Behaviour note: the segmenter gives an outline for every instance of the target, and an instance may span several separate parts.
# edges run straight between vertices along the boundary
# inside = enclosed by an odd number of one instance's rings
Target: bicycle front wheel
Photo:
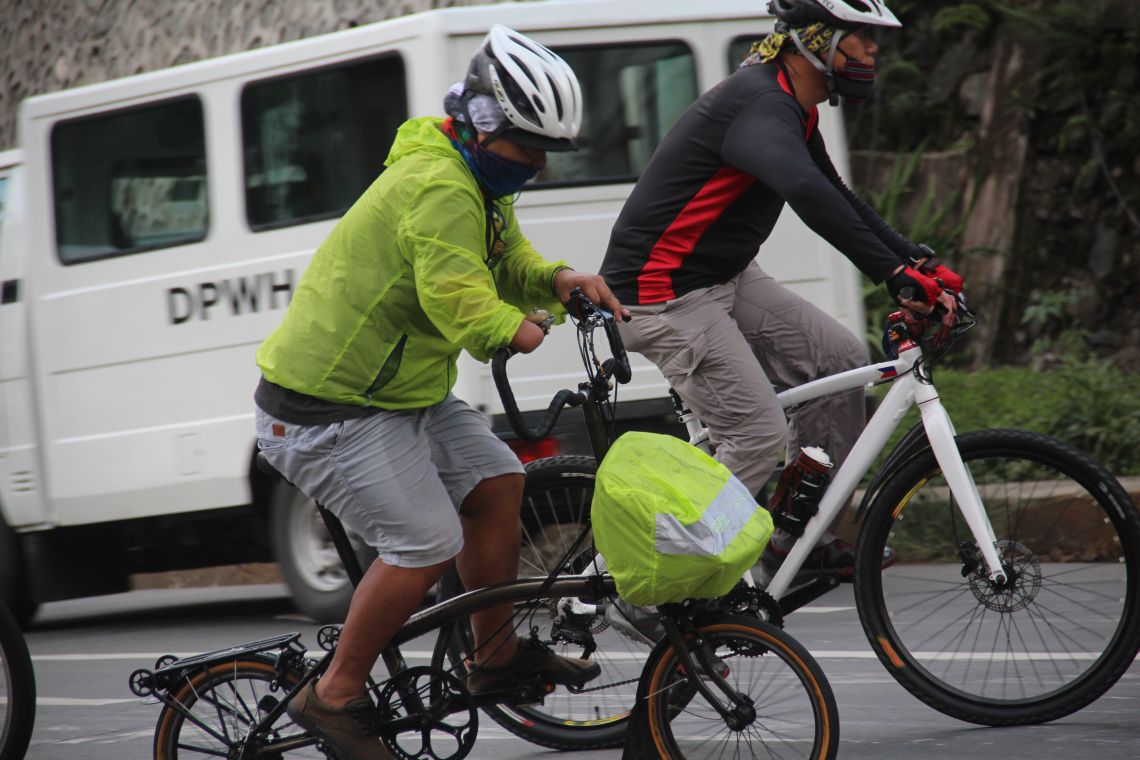
[[[314,739],[284,714],[272,725],[259,732],[253,730],[298,682],[294,674],[279,675],[271,659],[251,656],[201,669],[186,678],[170,695],[178,708],[167,705],[160,713],[155,732],[154,760],[185,760],[194,758],[243,756],[243,752],[259,746],[264,753],[256,756],[279,757],[287,751],[288,757],[300,760],[323,760],[326,756],[316,748]],[[280,746],[275,752],[264,749],[266,745]]]
[[[1080,451],[1053,438],[1021,431],[991,430],[959,436],[958,449],[974,480],[997,539],[997,548],[1010,580],[1003,588],[994,586],[981,568],[978,548],[930,450],[921,453],[891,475],[873,502],[859,538],[855,592],[860,618],[873,648],[895,679],[916,697],[949,716],[984,725],[1019,725],[1051,721],[1081,709],[1107,691],[1131,664],[1140,645],[1140,612],[1137,601],[1140,566],[1140,519],[1129,496],[1111,475]],[[898,563],[884,571],[879,560],[887,543],[897,551]]]
[[[665,642],[655,650],[646,666],[649,676],[646,707],[651,738],[659,757],[671,760],[733,757],[826,760],[837,757],[839,737],[838,711],[831,688],[818,664],[798,642],[780,629],[750,617],[726,617],[699,625],[699,633],[717,659],[726,667],[725,681],[748,701],[742,724],[731,729],[722,716],[686,679],[676,650]],[[717,687],[706,680],[715,695],[725,698]]]
[[[0,760],[19,760],[24,757],[31,737],[36,707],[34,671],[25,641],[15,619],[4,605],[0,603]]]

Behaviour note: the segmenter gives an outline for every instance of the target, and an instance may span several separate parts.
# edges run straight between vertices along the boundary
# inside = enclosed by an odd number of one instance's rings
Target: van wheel
[[[29,592],[28,583],[23,563],[23,555],[18,537],[7,525],[4,521],[0,518],[0,599],[9,609],[21,629],[25,629],[39,607],[33,600]]]
[[[275,486],[271,503],[270,528],[275,555],[295,605],[300,611],[321,623],[343,622],[354,590],[330,536],[314,502],[288,484],[280,483]],[[375,555],[360,539],[349,533],[362,568],[366,570]]]

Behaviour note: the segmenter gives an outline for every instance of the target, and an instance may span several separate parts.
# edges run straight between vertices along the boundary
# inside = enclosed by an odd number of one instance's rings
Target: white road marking
[[[87,698],[67,698],[45,697],[37,697],[37,706],[42,707],[98,707],[121,704],[139,702],[136,698],[125,699],[105,698],[107,699]]]

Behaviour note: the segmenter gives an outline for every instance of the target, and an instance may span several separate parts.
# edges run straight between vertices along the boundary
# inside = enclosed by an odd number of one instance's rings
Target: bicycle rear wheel
[[[281,751],[298,760],[324,760],[325,754],[317,750],[314,740],[284,714],[263,735],[251,736],[251,729],[282,700],[299,680],[295,674],[279,675],[272,659],[250,656],[204,668],[185,678],[171,696],[183,710],[165,706],[159,716],[155,733],[154,760],[185,760],[194,758],[239,756],[245,747],[251,749],[263,742],[292,742],[297,748]]]
[[[25,640],[14,618],[4,605],[0,603],[0,760],[19,760],[23,758],[30,741],[36,709],[36,699],[34,673],[32,664]]]
[[[577,694],[560,686],[540,704],[525,706],[500,705],[484,708],[484,712],[503,728],[528,742],[558,750],[587,750],[622,746],[634,700],[639,674],[651,648],[612,629],[601,611],[578,616],[571,622],[590,631],[598,648],[590,657],[601,666],[602,673]],[[586,456],[560,456],[528,463],[526,485],[522,504],[523,542],[520,559],[520,576],[541,577],[552,573],[588,523],[597,463]],[[539,628],[541,638],[559,655],[582,657],[582,648],[550,641],[549,634],[560,611],[551,603],[539,609],[526,608],[527,623],[520,628],[520,635],[527,635],[530,624]],[[469,627],[457,627],[449,652],[453,666],[459,673],[473,646]],[[463,590],[454,574],[447,576],[441,588],[441,598],[451,598]],[[588,537],[578,564],[586,563],[594,548]]]
[[[872,504],[858,542],[855,595],[863,627],[877,655],[897,681],[918,698],[947,715],[986,726],[1043,723],[1078,711],[1108,690],[1131,664],[1140,645],[1140,519],[1130,498],[1115,479],[1085,454],[1055,439],[1023,431],[991,430],[959,436],[958,448],[979,490],[1011,582],[1004,588],[995,588],[977,567],[979,553],[930,449],[920,453],[891,475]],[[897,564],[883,571],[879,559],[887,542],[897,550]]]
[[[669,760],[700,760],[723,757],[829,759],[837,757],[839,737],[838,709],[831,688],[818,664],[798,642],[780,629],[752,618],[733,616],[703,623],[697,629],[713,654],[729,668],[725,679],[731,687],[750,700],[753,713],[736,729],[728,727],[724,719],[695,689],[684,676],[676,649],[665,641],[656,648],[646,666],[649,675],[646,708],[651,739],[658,756]],[[710,687],[721,697],[719,690],[710,683]]]

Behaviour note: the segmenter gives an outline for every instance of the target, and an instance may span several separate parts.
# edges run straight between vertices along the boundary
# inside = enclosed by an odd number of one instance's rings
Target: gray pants
[[[862,389],[831,396],[800,408],[788,421],[776,399],[773,385],[788,387],[867,364],[868,358],[862,341],[820,309],[778,284],[754,263],[727,283],[695,291],[663,304],[629,307],[633,318],[619,327],[627,348],[640,353],[657,365],[675,390],[708,427],[716,459],[728,467],[754,494],[759,492],[785,454],[810,445],[821,446],[838,466],[844,460],[867,421]]]

